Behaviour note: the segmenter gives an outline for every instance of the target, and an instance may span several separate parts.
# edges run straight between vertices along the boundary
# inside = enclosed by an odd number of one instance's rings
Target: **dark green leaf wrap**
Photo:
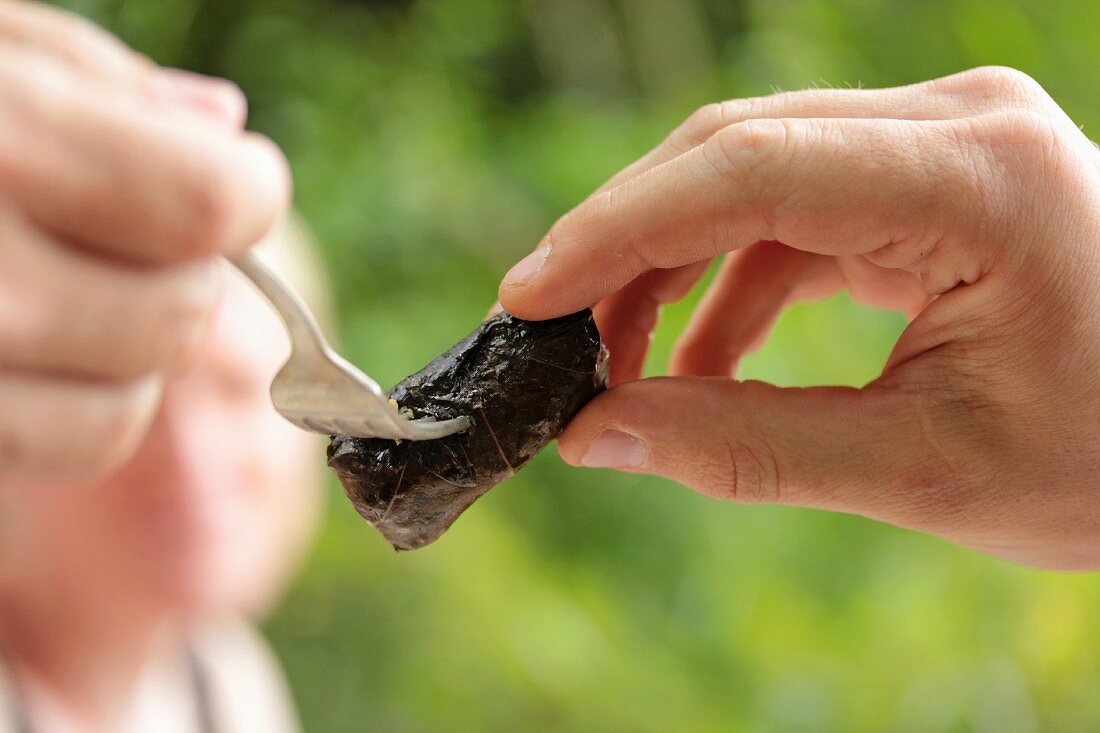
[[[417,419],[428,414],[442,420],[467,414],[474,422],[468,431],[434,441],[400,441],[334,436],[328,451],[329,461],[358,512],[400,550],[412,550],[433,542],[480,496],[519,469],[563,429],[572,417],[606,385],[606,355],[590,309],[547,321],[524,321],[504,312],[488,320],[431,364],[397,384],[389,393],[403,410],[411,409]]]

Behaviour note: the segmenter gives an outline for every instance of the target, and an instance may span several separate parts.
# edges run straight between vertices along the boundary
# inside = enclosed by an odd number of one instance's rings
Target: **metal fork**
[[[410,420],[393,405],[376,382],[333,350],[322,333],[315,318],[299,295],[252,252],[228,259],[238,269],[258,288],[278,313],[285,325],[291,341],[292,354],[271,383],[270,393],[274,407],[284,418],[304,430],[329,435],[343,434],[355,437],[418,440],[436,439],[466,430],[472,422],[466,416],[438,422],[432,417]]]

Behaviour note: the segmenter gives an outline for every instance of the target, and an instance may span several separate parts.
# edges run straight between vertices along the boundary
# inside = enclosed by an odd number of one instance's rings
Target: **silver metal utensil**
[[[273,406],[288,421],[305,430],[328,435],[342,434],[355,437],[418,440],[436,439],[466,430],[472,422],[465,416],[443,421],[428,417],[410,420],[399,412],[375,381],[334,351],[328,343],[304,301],[286,282],[265,265],[251,250],[228,260],[255,284],[278,313],[286,327],[292,346],[291,356],[274,378],[270,390]]]

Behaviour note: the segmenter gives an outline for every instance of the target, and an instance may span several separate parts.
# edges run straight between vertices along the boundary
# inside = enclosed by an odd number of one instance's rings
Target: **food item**
[[[590,309],[547,321],[524,321],[504,312],[491,318],[428,366],[397,384],[388,394],[401,414],[418,418],[429,416],[442,420],[465,415],[473,420],[469,430],[434,441],[401,441],[334,436],[328,450],[329,461],[358,512],[400,550],[421,548],[438,538],[471,503],[498,483],[514,473],[561,431],[582,406],[606,387],[607,357]]]

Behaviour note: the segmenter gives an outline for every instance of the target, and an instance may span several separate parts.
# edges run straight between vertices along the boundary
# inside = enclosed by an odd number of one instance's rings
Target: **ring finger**
[[[0,412],[0,480],[34,478],[41,475],[85,480],[106,473],[132,452],[154,414],[161,395],[162,380],[153,377],[121,385],[83,382],[47,377],[19,375],[0,370],[0,403],[5,406]]]

